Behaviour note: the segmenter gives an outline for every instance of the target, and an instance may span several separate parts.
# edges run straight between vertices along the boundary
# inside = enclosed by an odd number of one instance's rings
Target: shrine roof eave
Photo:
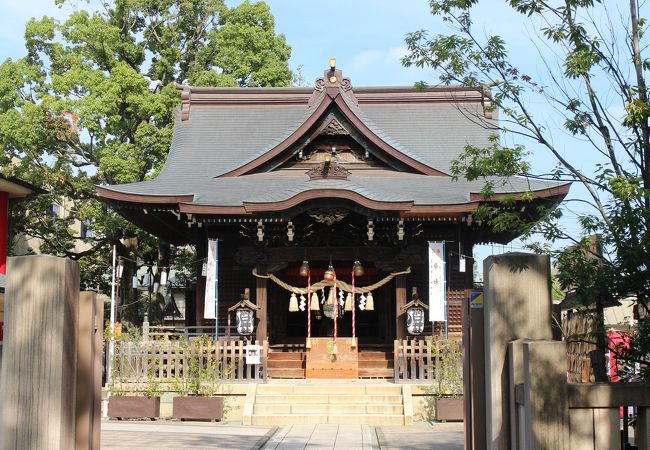
[[[130,193],[117,191],[112,189],[109,187],[96,186],[96,191],[101,200],[117,200],[122,202],[126,202],[144,204],[163,204],[174,205],[182,203],[192,202],[194,198],[194,194],[189,194],[167,195]]]
[[[245,201],[240,205],[201,204],[193,201],[194,195],[158,195],[125,193],[98,187],[97,191],[101,199],[130,203],[134,206],[144,209],[149,205],[165,205],[182,213],[191,214],[216,215],[239,215],[246,216],[262,213],[275,213],[285,211],[307,201],[326,198],[348,200],[370,210],[394,212],[404,217],[451,215],[460,215],[475,211],[481,203],[499,201],[509,197],[515,200],[523,200],[525,193],[521,192],[501,193],[494,194],[490,199],[485,199],[480,193],[470,193],[470,202],[447,204],[416,204],[412,201],[386,201],[371,199],[353,191],[341,189],[315,189],[301,192],[289,198],[277,201],[259,202],[253,202]],[[534,199],[546,199],[558,204],[566,196],[570,188],[570,182],[554,187],[531,192]]]

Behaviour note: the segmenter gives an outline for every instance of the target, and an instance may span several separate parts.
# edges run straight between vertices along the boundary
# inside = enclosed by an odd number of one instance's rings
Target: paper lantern
[[[299,311],[298,302],[295,293],[292,293],[290,298],[289,309],[290,312],[295,312]]]
[[[406,324],[408,333],[413,335],[417,335],[421,334],[424,329],[425,319],[425,312],[423,308],[419,307],[410,307],[406,312]]]

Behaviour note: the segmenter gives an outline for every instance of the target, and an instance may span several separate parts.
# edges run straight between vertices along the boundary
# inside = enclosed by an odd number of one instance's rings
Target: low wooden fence
[[[420,339],[416,340],[394,340],[394,356],[395,382],[432,382],[434,386],[444,391],[461,391],[459,392],[447,392],[451,394],[462,394],[462,351],[460,342],[452,340],[439,340]]]
[[[149,326],[146,322],[143,327],[143,337],[145,340],[150,339],[177,339],[181,337],[187,341],[204,336],[214,336],[215,330],[214,326],[196,326],[174,325],[155,325]],[[235,326],[220,325],[218,329],[218,335],[220,339],[231,339],[230,336],[236,337],[237,335]]]
[[[144,383],[152,380],[171,386],[178,380],[192,376],[191,371],[215,371],[210,374],[213,378],[218,378],[223,382],[265,382],[267,378],[267,365],[268,341],[262,343],[240,340],[209,340],[199,343],[180,340],[144,340],[136,342],[128,341],[117,341],[115,347],[113,377],[114,383]],[[261,345],[260,364],[246,364],[246,347],[250,344]]]

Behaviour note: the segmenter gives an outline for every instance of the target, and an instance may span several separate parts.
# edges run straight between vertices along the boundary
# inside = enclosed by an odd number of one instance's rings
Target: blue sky
[[[352,82],[353,86],[410,85],[420,80],[435,84],[437,79],[433,71],[402,67],[400,59],[406,52],[404,38],[408,32],[423,28],[434,34],[449,33],[450,29],[440,20],[431,16],[427,0],[331,0],[326,2],[309,0],[267,0],[276,21],[276,32],[284,34],[292,47],[291,68],[303,65],[302,72],[307,84],[311,85],[327,69],[329,57],[336,57],[337,65]],[[501,35],[508,43],[513,56],[526,64],[533,76],[543,72],[545,68],[531,49],[528,37],[536,32],[535,24],[525,24],[500,2],[486,1],[479,4],[474,16],[475,24],[474,29]],[[30,17],[48,15],[58,18],[65,18],[75,3],[79,8],[88,8],[87,1],[74,0],[61,8],[56,7],[53,0],[0,0],[2,11],[0,18],[0,60],[10,57],[17,58],[24,55],[23,36],[25,23]],[[519,242],[510,246],[488,246],[479,250],[480,258],[491,253],[518,249]],[[553,161],[537,154],[533,160],[539,171],[550,169]],[[232,7],[242,0],[225,0]],[[570,146],[567,151],[575,151]],[[574,218],[568,222],[576,223]]]

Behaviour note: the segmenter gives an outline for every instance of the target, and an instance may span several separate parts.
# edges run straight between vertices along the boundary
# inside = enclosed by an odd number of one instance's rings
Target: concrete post
[[[486,410],[486,430],[487,448],[505,450],[510,448],[509,409],[510,405],[508,384],[509,372],[507,361],[507,348],[509,342],[520,338],[547,340],[552,339],[551,318],[550,273],[550,261],[548,256],[519,253],[510,253],[487,258],[484,264],[485,366]]]
[[[565,450],[572,448],[570,444],[568,391],[566,377],[565,343],[552,341],[523,342],[524,408],[524,448],[528,450],[544,450],[548,449]]]
[[[94,292],[81,292],[79,302],[79,314],[77,344],[77,373],[76,406],[76,450],[99,450],[101,407],[101,384],[102,378],[101,367],[102,357],[103,313],[103,304]]]
[[[9,258],[7,267],[8,277],[6,288],[4,358],[0,376],[0,449],[37,449],[68,450],[75,447],[75,405],[77,326],[79,295],[79,268],[77,262],[50,256],[41,255]]]

